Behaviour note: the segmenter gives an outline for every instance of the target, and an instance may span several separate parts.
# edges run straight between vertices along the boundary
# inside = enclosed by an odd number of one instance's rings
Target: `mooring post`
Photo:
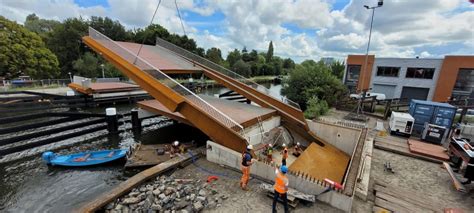
[[[138,109],[133,109],[131,110],[131,114],[132,128],[134,133],[140,133],[142,129],[141,120],[140,120],[138,112],[139,112]]]
[[[109,132],[109,134],[116,134],[118,131],[118,117],[116,112],[116,108],[106,108],[106,116],[107,128]]]

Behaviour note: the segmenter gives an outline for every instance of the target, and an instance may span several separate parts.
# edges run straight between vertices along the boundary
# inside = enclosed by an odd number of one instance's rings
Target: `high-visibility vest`
[[[287,177],[279,172],[278,172],[276,177],[275,182],[274,188],[277,192],[281,194],[285,194],[287,191],[285,185],[285,184],[287,181],[288,180]]]

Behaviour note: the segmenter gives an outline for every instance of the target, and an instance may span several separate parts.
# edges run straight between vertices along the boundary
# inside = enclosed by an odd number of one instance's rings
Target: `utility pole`
[[[360,79],[362,76],[361,83],[362,97],[359,97],[359,102],[357,108],[357,115],[363,114],[363,103],[365,99],[366,95],[368,89],[363,89],[365,75],[368,73],[367,65],[368,63],[368,57],[370,46],[373,23],[375,11],[375,9],[383,6],[383,0],[379,0],[377,6],[369,7],[370,6],[366,5],[363,6],[367,9],[372,10],[370,26],[369,35],[366,52],[364,66],[363,75],[360,74],[359,77]]]

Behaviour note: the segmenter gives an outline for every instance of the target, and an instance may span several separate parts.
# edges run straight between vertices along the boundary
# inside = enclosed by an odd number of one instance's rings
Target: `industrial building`
[[[373,54],[367,57],[367,69],[364,68],[366,57],[365,55],[348,55],[346,62],[346,69],[344,74],[343,83],[348,86],[349,90],[354,93],[363,89],[368,89],[373,93],[384,93],[387,99],[391,99],[398,98],[411,100],[412,99],[429,100],[441,102],[447,101],[451,98],[462,99],[460,98],[474,97],[474,56],[447,56],[438,59],[424,58],[376,58]]]

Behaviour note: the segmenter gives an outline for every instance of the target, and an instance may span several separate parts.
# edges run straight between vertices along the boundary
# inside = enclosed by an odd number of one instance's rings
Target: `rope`
[[[212,171],[211,171],[207,169],[202,167],[196,163],[196,158],[194,154],[190,151],[187,152],[190,154],[192,160],[192,164],[198,168],[201,171],[205,173],[211,174],[212,175],[226,177],[232,179],[240,179],[240,177],[237,177],[229,175],[225,173],[219,173]]]
[[[135,59],[133,64],[135,65],[137,60],[142,48],[145,41],[147,37],[145,33],[144,36],[144,37],[141,44]],[[159,0],[158,4],[155,10],[149,25],[150,27],[152,24],[158,9],[161,3],[161,0]]]
[[[184,35],[187,36],[183,22],[180,12],[177,2],[177,0],[175,0],[175,4],[179,19],[180,19],[180,21]]]

